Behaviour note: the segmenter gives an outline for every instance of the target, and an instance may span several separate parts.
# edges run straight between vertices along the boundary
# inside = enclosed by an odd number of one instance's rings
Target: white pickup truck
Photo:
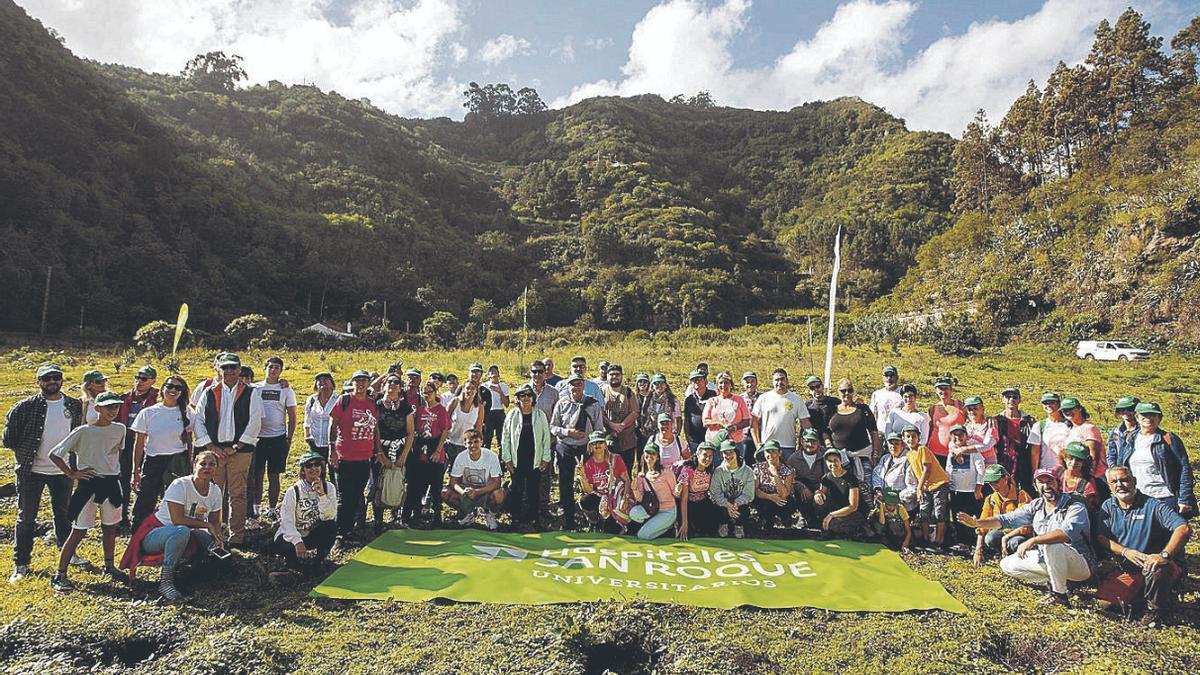
[[[1150,351],[1134,347],[1127,342],[1115,340],[1101,341],[1079,341],[1076,352],[1078,358],[1089,360],[1128,361],[1136,361],[1145,360],[1150,357]]]

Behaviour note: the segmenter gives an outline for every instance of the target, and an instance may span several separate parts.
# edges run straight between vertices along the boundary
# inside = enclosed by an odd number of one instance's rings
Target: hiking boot
[[[740,539],[744,538],[745,533],[744,531],[744,527],[740,525],[736,525],[734,528],[734,534],[735,538]]]
[[[1147,609],[1140,620],[1140,624],[1147,628],[1155,628],[1163,626],[1164,624],[1161,612],[1155,609]]]
[[[474,511],[467,513],[457,520],[457,524],[464,527],[468,526],[472,524],[475,516]]]
[[[718,528],[718,536],[724,538],[729,536],[729,524],[721,524]]]
[[[104,568],[103,574],[116,582],[123,584],[128,584],[129,580],[128,574],[110,565]]]
[[[344,546],[344,537],[341,535],[337,535],[335,539],[331,548],[331,553],[339,553],[343,550]]]
[[[161,574],[158,589],[161,596],[166,602],[174,602],[182,599],[183,595],[175,586],[173,582],[173,572],[164,570]]]
[[[1069,595],[1066,593],[1057,593],[1052,591],[1048,591],[1039,599],[1038,604],[1046,606],[1050,606],[1057,605],[1065,607],[1070,607]]]
[[[499,524],[495,516],[492,513],[488,512],[484,514],[484,518],[485,524],[488,530],[495,531],[499,528]]]
[[[75,590],[75,586],[64,574],[58,573],[50,579],[50,587],[57,592],[69,592]]]
[[[30,575],[29,566],[27,565],[16,565],[13,570],[8,580],[10,584],[15,584]]]

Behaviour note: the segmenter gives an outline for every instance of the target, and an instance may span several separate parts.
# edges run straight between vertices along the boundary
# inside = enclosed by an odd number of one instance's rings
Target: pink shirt
[[[956,400],[952,400],[948,406],[943,406],[940,401],[932,406],[930,413],[931,425],[929,440],[927,447],[936,455],[943,458],[948,454],[948,446],[950,438],[950,428],[958,424],[963,424],[967,418],[961,403]]]
[[[703,419],[714,419],[721,420],[725,426],[749,421],[750,417],[750,411],[742,397],[734,395],[729,398],[724,398],[719,395],[706,401],[702,412]],[[739,428],[729,433],[729,439],[735,443],[739,443],[744,440],[746,428]],[[705,438],[709,442],[724,426],[708,426]]]
[[[1079,425],[1072,427],[1068,435],[1068,442],[1075,441],[1083,442],[1088,441],[1094,441],[1099,449],[1098,455],[1099,459],[1093,468],[1093,477],[1102,477],[1107,469],[1106,458],[1106,445],[1103,439],[1101,432],[1097,426],[1089,421],[1085,420]]]
[[[675,485],[675,477],[671,471],[664,468],[652,482],[647,476],[639,476],[634,482],[634,494],[636,499],[640,500],[643,496],[645,484],[649,481],[653,488],[659,503],[659,512],[675,511],[674,493]]]

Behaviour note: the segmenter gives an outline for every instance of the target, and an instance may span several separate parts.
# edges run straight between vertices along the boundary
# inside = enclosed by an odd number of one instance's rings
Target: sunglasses
[[[544,375],[546,371],[542,370],[531,370],[530,373],[532,375]]]
[[[60,381],[64,378],[59,374],[50,374],[37,378],[41,381],[45,382],[56,381]]]
[[[845,389],[839,389],[839,392],[843,394],[850,394],[855,392],[854,388],[847,388]]]
[[[183,387],[180,385],[172,383],[169,383],[162,386],[164,391],[182,391]]]
[[[301,465],[303,469],[307,469],[320,468],[322,464],[317,461],[311,461]]]
[[[138,375],[134,378],[139,381],[145,381],[153,379],[152,377],[142,375]]]

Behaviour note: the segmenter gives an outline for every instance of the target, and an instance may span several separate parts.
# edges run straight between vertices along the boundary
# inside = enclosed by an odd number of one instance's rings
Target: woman
[[[510,475],[511,485],[508,503],[512,513],[514,524],[532,530],[539,521],[539,511],[542,480],[549,469],[552,456],[548,417],[534,403],[536,396],[534,388],[527,383],[518,388],[515,393],[516,404],[507,414],[501,439],[500,459]]]
[[[173,583],[177,567],[189,559],[202,557],[210,550],[223,548],[221,529],[222,492],[212,479],[220,461],[214,451],[202,451],[195,456],[192,474],[175,480],[170,484],[158,511],[145,518],[131,539],[119,567],[128,571],[132,583],[139,563],[154,563],[154,558],[161,556],[159,592],[166,601],[176,601],[183,597]]]
[[[758,461],[753,468],[756,479],[753,505],[759,516],[764,531],[771,531],[777,522],[785,528],[791,526],[797,506],[792,491],[795,476],[792,468],[781,461],[782,451],[778,443],[773,440],[768,440],[763,444],[762,452],[765,456],[765,461]]]
[[[329,460],[329,423],[330,413],[337,400],[334,391],[335,384],[332,374],[328,372],[321,372],[316,374],[314,381],[314,393],[309,396],[304,407],[304,426],[305,438],[310,450]],[[335,480],[334,472],[330,468],[329,473],[330,480]],[[323,463],[322,472],[326,470]]]
[[[939,400],[931,406],[928,414],[931,426],[927,446],[942,462],[947,455],[950,438],[950,430],[953,426],[966,423],[966,414],[962,403],[953,397],[954,389],[953,382],[947,377],[938,379],[935,383],[935,387]]]
[[[750,411],[744,399],[733,394],[734,381],[730,372],[723,371],[717,375],[717,395],[704,402],[702,421],[706,429],[705,440],[713,443],[716,434],[724,432],[727,438],[737,444],[745,457],[744,444],[746,430],[750,425]]]
[[[474,429],[482,435],[484,430],[486,414],[482,400],[479,394],[479,384],[469,379],[461,389],[458,395],[451,402],[447,409],[447,413],[450,420],[450,427],[446,443],[447,465],[452,466],[458,454],[465,449],[464,433],[469,429]]]
[[[379,428],[379,410],[375,400],[369,393],[370,373],[365,370],[356,370],[351,377],[353,392],[340,397],[330,412],[330,441],[333,447],[330,463],[338,472],[339,485],[338,498],[338,535],[333,548],[341,549],[344,538],[351,534],[361,513],[365,520],[364,493],[370,481],[372,462],[381,452]]]
[[[1101,431],[1095,424],[1090,421],[1090,416],[1085,408],[1077,398],[1068,397],[1062,399],[1060,406],[1061,411],[1071,425],[1068,437],[1068,442],[1079,442],[1086,446],[1091,457],[1092,476],[1102,483],[1104,474],[1107,468],[1106,454],[1107,450]],[[1101,494],[1106,498],[1108,494]]]
[[[505,419],[506,409],[510,404],[510,387],[500,379],[500,370],[498,365],[490,365],[488,369],[488,378],[484,385],[491,393],[490,409],[484,411],[483,438],[484,447],[498,449],[501,441]],[[494,438],[496,445],[492,446]]]
[[[319,454],[310,450],[299,458],[299,476],[297,482],[283,493],[280,511],[280,524],[269,550],[286,558],[289,569],[299,569],[306,564],[319,563],[326,558],[331,549],[337,533],[337,491],[334,484],[325,480],[321,475],[326,460]]]
[[[384,383],[384,393],[377,401],[381,442],[381,451],[372,467],[372,500],[375,532],[380,533],[383,528],[383,515],[385,508],[381,502],[382,472],[395,466],[405,466],[413,441],[410,431],[414,425],[414,411],[402,389],[402,381],[398,376],[390,375]],[[393,521],[398,520],[396,512],[393,508]]]
[[[815,497],[818,505],[825,509],[826,513],[822,523],[822,529],[826,532],[837,536],[852,537],[861,534],[865,524],[865,518],[860,509],[860,490],[858,482],[842,463],[841,456],[837,449],[829,448],[824,457],[828,471],[823,478],[821,491]]]
[[[1162,411],[1158,403],[1142,402],[1136,405],[1138,428],[1128,433],[1118,448],[1117,461],[1113,466],[1126,466],[1135,478],[1138,491],[1165,503],[1187,519],[1197,512],[1193,476],[1186,449],[1178,434],[1161,430]]]
[[[713,502],[709,495],[709,489],[715,468],[714,459],[716,448],[712,443],[704,442],[699,445],[693,458],[682,463],[676,487],[676,495],[678,499],[680,520],[677,538],[683,542],[694,536],[709,536],[715,533],[719,518],[719,508]]]
[[[988,417],[981,397],[975,396],[966,398],[964,402],[967,414],[967,420],[964,425],[968,433],[967,445],[982,455],[986,467],[997,463],[996,443],[999,441],[994,419]]]
[[[630,510],[630,518],[642,524],[637,533],[637,538],[643,540],[653,540],[667,532],[676,521],[675,487],[676,483],[674,473],[664,469],[658,449],[654,444],[648,444],[643,450],[641,473],[634,481],[633,488],[634,499],[639,503]],[[657,512],[651,515],[643,505],[643,500],[646,494],[652,491],[657,499]]]
[[[754,496],[755,477],[753,470],[742,462],[736,445],[727,439],[720,446],[722,462],[714,471],[709,490],[709,497],[718,508],[718,537],[728,537],[730,533],[730,523],[733,523],[733,533],[736,538],[744,538],[744,528],[749,516],[750,506]]]
[[[1065,448],[1062,468],[1060,472],[1061,489],[1065,493],[1078,495],[1084,499],[1090,513],[1095,514],[1100,504],[1100,495],[1097,488],[1097,482],[1092,471],[1092,460],[1090,448],[1078,441],[1071,441]]]
[[[154,511],[163,489],[181,474],[185,475],[192,463],[192,421],[189,416],[189,388],[185,380],[177,375],[169,375],[163,383],[159,402],[138,414],[131,426],[131,431],[136,434],[131,484],[138,496],[133,508],[133,527],[135,531],[143,520]]]
[[[672,419],[674,429],[681,429],[682,413],[681,401],[673,394],[665,376],[661,373],[657,373],[650,380],[651,390],[650,394],[646,399],[639,415],[642,433],[648,438],[653,437],[659,430],[659,417],[665,414]]]
[[[912,383],[903,385],[900,389],[902,401],[900,408],[892,410],[886,423],[884,433],[885,437],[893,433],[900,434],[905,426],[912,425],[918,428],[920,435],[919,443],[923,445],[928,443],[930,428],[930,420],[927,413],[919,409],[917,404],[918,390]]]
[[[675,420],[667,413],[660,413],[658,419],[658,431],[646,444],[653,444],[658,448],[663,464],[674,471],[680,461],[691,458],[686,441],[676,432]]]
[[[622,532],[629,521],[628,514],[623,512],[619,505],[622,493],[631,494],[630,476],[622,458],[610,451],[607,435],[601,431],[595,431],[589,437],[587,448],[588,459],[576,468],[581,492],[579,507],[588,519],[592,531],[613,533]]]
[[[638,411],[638,415],[635,425],[635,463],[640,461],[640,453],[642,448],[652,435],[645,433],[646,428],[656,428],[656,423],[654,419],[645,420],[647,402],[652,394],[649,374],[643,373],[638,373],[635,380],[635,398],[634,402]]]
[[[866,482],[878,456],[879,444],[876,420],[868,405],[857,402],[855,398],[855,388],[849,379],[844,378],[839,381],[838,392],[841,397],[838,405],[828,421],[828,427],[832,441],[832,447],[844,451],[852,464],[854,475]]]
[[[96,397],[107,390],[108,377],[98,370],[90,370],[83,375],[81,402],[83,403],[84,424],[93,424],[98,418],[98,414],[94,407]]]
[[[914,512],[917,506],[917,492],[918,480],[908,459],[909,448],[904,442],[903,436],[897,432],[891,432],[886,439],[888,452],[884,453],[874,470],[873,488],[891,489],[897,492],[903,505],[907,511]],[[919,443],[919,433],[913,443]],[[915,430],[915,425],[907,425]]]
[[[449,415],[439,398],[436,385],[427,381],[422,387],[422,399],[416,409],[413,444],[406,463],[407,494],[402,512],[402,522],[410,527],[415,525],[415,518],[421,507],[422,500],[428,492],[433,511],[433,525],[440,528],[442,521],[442,488],[446,464],[446,441],[450,427]]]

